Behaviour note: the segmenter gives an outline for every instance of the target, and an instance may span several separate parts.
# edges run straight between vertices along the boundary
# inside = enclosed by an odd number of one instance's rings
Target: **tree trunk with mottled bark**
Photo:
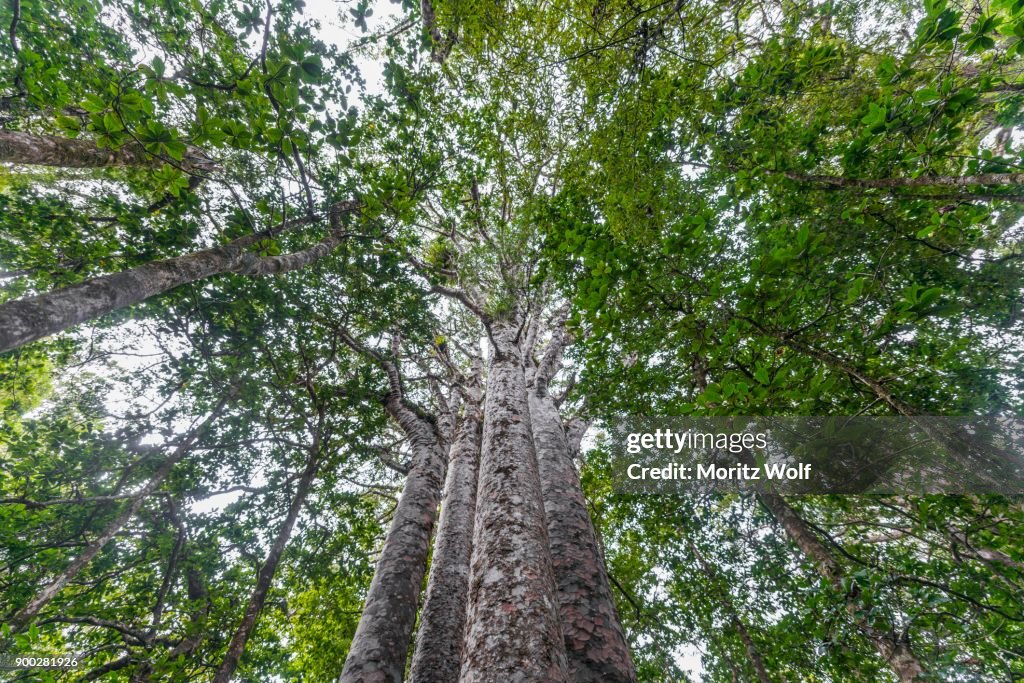
[[[547,385],[558,364],[547,362],[551,355],[550,350],[537,370],[533,387],[529,394],[530,416],[540,475],[550,549],[557,590],[561,627],[565,642],[570,680],[579,683],[634,683],[636,674],[627,642],[616,610],[594,527],[590,518],[563,424],[554,400],[547,392]],[[551,344],[562,344],[561,335],[556,335]]]
[[[431,536],[440,500],[442,481],[445,477],[446,455],[435,427],[431,422],[404,402],[398,387],[397,371],[390,365],[389,375],[394,377],[386,406],[408,437],[412,454],[412,464],[381,553],[339,683],[395,683],[402,681],[410,642],[415,624],[418,601],[426,566]]]
[[[158,166],[166,162],[163,158],[150,153],[139,143],[131,142],[116,149],[98,147],[93,141],[85,139],[75,139],[57,136],[37,135],[19,131],[0,131],[0,162],[25,165],[36,165],[69,168],[93,168],[139,166]],[[213,168],[214,163],[197,148],[189,146],[182,160],[176,164],[186,170],[197,168]]]
[[[855,585],[849,589],[843,587],[845,572],[842,566],[809,526],[780,494],[769,492],[758,493],[758,498],[777,520],[789,538],[808,559],[822,577],[845,595],[847,610],[853,618],[858,629],[871,643],[902,683],[919,683],[926,678],[925,669],[914,654],[906,638],[897,634],[881,632],[870,625],[865,618],[855,616],[861,609],[857,602],[859,590]]]
[[[561,630],[540,480],[531,429],[518,319],[493,321],[489,328],[492,346],[485,406],[477,505],[470,577],[468,622],[460,682],[465,683],[527,682],[564,683],[569,680],[564,641]]]
[[[412,683],[458,683],[467,608],[467,598],[477,489],[482,417],[479,404],[467,403],[451,447],[444,493],[432,561],[409,678]]]
[[[235,240],[225,245],[159,261],[150,262],[122,272],[96,277],[81,283],[36,296],[12,301],[0,305],[0,353],[46,337],[88,320],[94,319],[183,285],[220,274],[237,273],[256,276],[281,273],[302,268],[325,256],[343,241],[345,234],[337,227],[333,227],[327,237],[308,249],[278,256],[260,258],[246,249],[262,238],[258,235],[249,235]],[[352,201],[342,210],[354,210],[357,205]]]

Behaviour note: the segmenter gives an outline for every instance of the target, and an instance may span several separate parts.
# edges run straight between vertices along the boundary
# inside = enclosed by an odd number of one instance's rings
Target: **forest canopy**
[[[1024,409],[1024,0],[551,0],[544,2],[441,0],[5,0],[0,8],[0,510],[0,668],[6,681],[617,682],[1024,681],[1024,505],[1019,494],[786,495],[771,489],[636,495],[618,489],[612,427],[624,416],[679,420],[735,417],[1020,418]]]

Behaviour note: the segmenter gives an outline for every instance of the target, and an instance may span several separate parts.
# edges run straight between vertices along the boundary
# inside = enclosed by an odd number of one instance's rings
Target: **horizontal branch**
[[[51,506],[70,505],[83,505],[104,502],[110,502],[128,499],[135,497],[134,493],[127,494],[107,495],[58,499],[39,501],[30,499],[23,497],[0,498],[0,505],[22,505],[29,509],[43,509]]]
[[[827,175],[808,175],[787,171],[785,177],[798,182],[820,183],[842,187],[850,187],[880,189],[886,189],[902,187],[965,187],[978,185],[1001,186],[1015,186],[1024,185],[1024,173],[986,173],[964,176],[940,176],[924,175],[912,178],[899,177],[875,179],[866,179]]]
[[[131,142],[118,148],[101,148],[92,140],[45,135],[35,135],[20,131],[0,130],[0,162],[18,164],[70,168],[94,168],[140,166],[159,166],[165,160],[147,151],[143,145],[137,142]],[[179,165],[185,170],[200,168],[211,170],[216,164],[198,148],[189,145]]]

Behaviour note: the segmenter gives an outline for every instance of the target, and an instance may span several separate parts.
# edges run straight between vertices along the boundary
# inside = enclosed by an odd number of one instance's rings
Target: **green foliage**
[[[325,237],[324,208],[339,200],[361,200],[340,247],[307,268],[264,279],[223,272],[0,359],[0,613],[9,618],[104,531],[187,432],[231,396],[188,454],[125,526],[13,642],[22,652],[82,652],[112,680],[208,680],[226,651],[311,451],[323,461],[286,548],[238,671],[243,680],[335,681],[348,650],[400,478],[377,457],[399,440],[379,403],[389,384],[377,365],[347,348],[340,325],[387,356],[396,337],[410,399],[436,408],[431,388],[445,351],[478,348],[486,331],[456,302],[439,303],[439,291],[456,288],[498,322],[546,316],[567,301],[577,383],[563,407],[593,418],[636,415],[1019,415],[1022,408],[1020,182],[964,182],[967,176],[1020,172],[1024,2],[1000,0],[969,7],[940,0],[807,3],[434,3],[437,35],[457,41],[443,66],[430,60],[435,40],[413,1],[400,4],[401,23],[382,29],[379,7],[364,0],[337,8],[365,39],[346,51],[329,44],[302,2],[158,2],[22,1],[15,58],[0,60],[3,128],[82,141],[110,153],[142,150],[144,163],[108,168],[0,168],[0,304],[254,234],[252,258],[298,253]],[[582,478],[642,681],[681,681],[698,658],[701,681],[755,680],[745,628],[775,681],[890,680],[891,673],[855,625],[859,618],[880,631],[905,632],[937,680],[1009,680],[1023,675],[1021,502],[977,495],[888,498],[806,497],[793,505],[837,555],[846,582],[838,589],[821,577],[751,497],[628,497],[613,492],[609,456],[600,443],[585,456]],[[356,58],[378,60],[379,88],[363,90]]]

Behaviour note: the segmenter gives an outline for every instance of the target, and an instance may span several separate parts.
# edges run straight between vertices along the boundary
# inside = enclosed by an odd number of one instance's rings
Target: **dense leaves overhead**
[[[767,500],[752,496],[628,496],[614,491],[602,420],[618,415],[1020,415],[1022,410],[1023,3],[1019,1],[723,2],[326,2],[13,0],[0,11],[0,320],[34,321],[22,306],[103,290],[104,277],[128,274],[149,288],[84,320],[67,318],[0,357],[0,648],[23,653],[79,653],[84,665],[73,671],[16,671],[13,680],[209,681],[224,670],[255,599],[258,613],[234,671],[239,680],[335,681],[341,672],[413,451],[383,404],[399,382],[408,408],[434,424],[457,404],[454,378],[477,373],[492,330],[481,321],[523,321],[524,336],[568,318],[568,362],[550,386],[566,419],[594,424],[579,470],[640,681],[896,681],[877,644],[882,636],[911,648],[933,681],[1010,681],[1024,678],[1024,512],[1019,499],[973,496],[799,498],[785,504],[833,561],[826,572]]]

